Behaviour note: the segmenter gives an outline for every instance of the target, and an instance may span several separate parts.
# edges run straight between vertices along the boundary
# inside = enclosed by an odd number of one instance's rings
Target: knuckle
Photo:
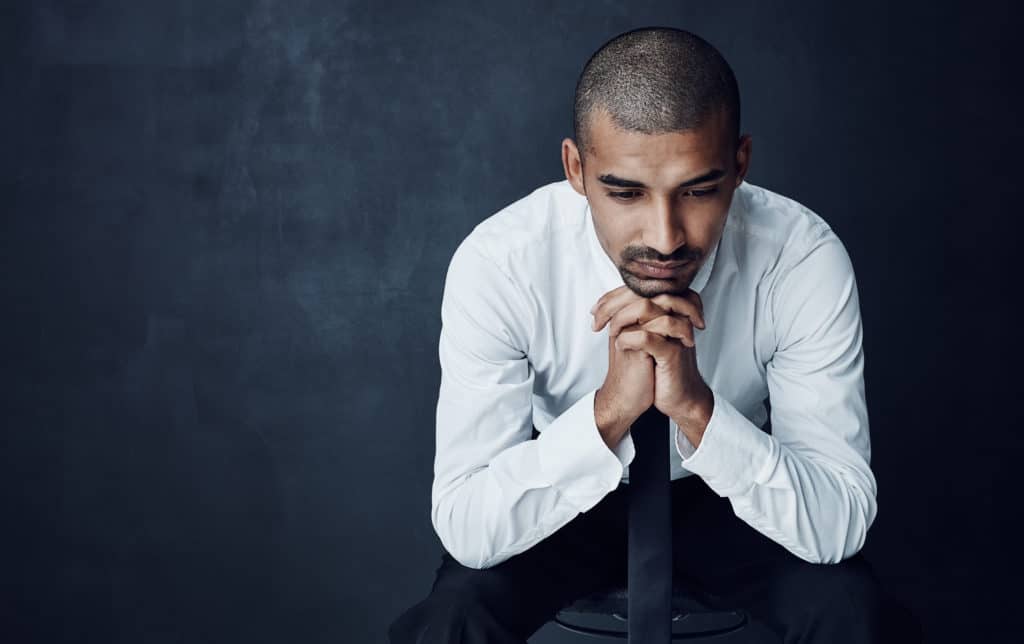
[[[671,315],[669,316],[665,316],[659,325],[660,329],[669,334],[674,335],[678,333],[681,327],[680,328],[681,319],[675,316]]]

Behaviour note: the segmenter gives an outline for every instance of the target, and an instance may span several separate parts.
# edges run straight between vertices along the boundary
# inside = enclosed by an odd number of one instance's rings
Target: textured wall
[[[881,510],[864,550],[891,588],[922,614],[933,642],[1004,628],[980,608],[1011,606],[988,581],[993,569],[1008,573],[1010,467],[1024,442],[1008,406],[1020,341],[1007,296],[1020,290],[1009,271],[1016,231],[1020,106],[1010,103],[1012,25],[1008,11],[978,2],[956,9],[919,1],[916,7],[837,3],[527,2],[125,2],[40,0],[0,9],[2,170],[5,429],[0,454],[3,476],[5,618],[29,641],[180,642],[377,642],[391,618],[428,591],[440,548],[429,521],[440,296],[450,253],[477,222],[543,183],[560,179],[559,140],[571,132],[571,96],[577,73],[591,51],[616,32],[653,23],[691,28],[719,47],[737,72],[743,98],[743,131],[753,134],[751,181],[798,199],[824,216],[843,238],[857,269],[865,326],[866,379]]]

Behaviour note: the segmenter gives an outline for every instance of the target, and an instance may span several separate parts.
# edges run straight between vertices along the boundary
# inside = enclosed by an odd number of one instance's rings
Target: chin
[[[628,288],[641,297],[650,298],[662,294],[682,295],[687,291],[692,280],[684,275],[674,279],[656,279],[638,275],[620,269],[625,284]]]

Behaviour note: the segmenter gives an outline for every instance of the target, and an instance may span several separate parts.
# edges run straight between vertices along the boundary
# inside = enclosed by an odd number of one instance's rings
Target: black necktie
[[[669,455],[668,417],[652,406],[633,423],[630,431],[635,446],[635,456],[629,467],[628,530],[628,644],[666,644],[671,642],[672,628],[671,602],[672,596],[672,569],[671,477]]]

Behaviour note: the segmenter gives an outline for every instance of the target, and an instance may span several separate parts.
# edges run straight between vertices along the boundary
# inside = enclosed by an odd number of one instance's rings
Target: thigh
[[[579,514],[567,524],[530,548],[490,568],[476,569],[464,566],[444,550],[428,597],[412,608],[402,617],[404,630],[426,631],[431,619],[451,619],[451,615],[466,615],[489,622],[488,633],[500,631],[500,635],[491,635],[488,641],[524,641],[552,618],[558,610],[581,596],[620,583],[624,570],[622,563],[625,556],[625,514],[623,490],[620,486],[587,512]],[[413,614],[418,623],[408,623]],[[434,630],[447,627],[434,625]]]
[[[674,494],[675,571],[681,580],[699,593],[710,606],[721,608],[744,608],[753,619],[766,625],[777,634],[814,633],[825,638],[816,641],[878,641],[883,596],[880,584],[871,566],[861,553],[836,564],[815,564],[801,559],[736,516],[727,497],[719,497],[696,475]]]
[[[779,544],[762,534],[734,514],[728,497],[720,497],[698,476],[692,475],[673,482],[673,508],[674,572],[682,584],[694,590],[715,594],[726,591],[730,579],[744,577],[750,570],[776,562],[802,561]]]
[[[724,577],[719,584],[718,594],[711,604],[715,606],[741,607],[755,620],[766,626],[785,641],[827,642],[834,644],[896,641],[883,637],[885,607],[882,588],[870,565],[860,552],[836,564],[814,564],[795,557],[753,564],[741,572]]]

